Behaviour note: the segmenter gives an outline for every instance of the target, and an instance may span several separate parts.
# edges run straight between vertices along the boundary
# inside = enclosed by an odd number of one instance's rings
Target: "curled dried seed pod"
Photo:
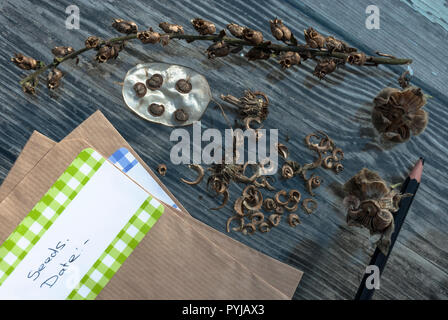
[[[297,214],[291,214],[293,213],[289,214],[288,218],[288,222],[291,227],[295,227],[301,223],[299,218]]]
[[[301,58],[299,54],[300,53],[289,51],[281,55],[280,60],[279,62],[283,69],[289,68],[293,65],[299,65],[301,62]]]
[[[309,193],[313,196],[315,195],[313,191],[312,190],[320,186],[322,182],[322,180],[320,177],[313,174],[312,174],[310,178],[306,181],[306,186]]]
[[[366,60],[366,56],[364,53],[360,52],[355,52],[357,53],[351,53],[347,58],[347,62],[351,64],[361,66],[365,64]]]
[[[98,37],[94,36],[89,36],[85,41],[85,47],[90,49],[91,48],[96,48],[98,47],[100,43],[100,39]]]
[[[263,198],[261,192],[257,191],[257,194],[251,199],[245,198],[243,201],[243,206],[247,209],[251,211],[256,211],[260,209],[261,209],[263,202]]]
[[[281,215],[284,213],[284,207],[282,206],[277,206],[274,210],[275,213]]]
[[[271,54],[271,50],[267,48],[252,47],[245,55],[245,57],[248,58],[249,61],[260,60],[266,60],[270,58]]]
[[[285,190],[281,190],[277,192],[274,197],[275,200],[278,205],[283,206],[287,205],[289,201],[289,199],[285,200],[287,201],[282,201],[280,200],[280,196],[283,196],[285,198],[289,198],[286,196],[288,196],[287,192]]]
[[[277,214],[271,214],[268,219],[271,225],[275,227],[276,227],[280,224],[282,216],[283,215]]]
[[[294,200],[293,199],[293,204],[289,206],[289,205],[284,206],[284,209],[290,212],[293,212],[297,210],[299,205],[299,202],[298,202]]]
[[[25,55],[18,53],[20,54],[15,53],[13,58],[11,58],[11,60],[15,65],[24,70],[36,70],[38,66],[38,61],[30,57],[24,56]]]
[[[232,23],[227,25],[227,28],[233,36],[234,36],[241,39],[243,38],[243,32],[245,28],[245,27]]]
[[[261,222],[258,226],[259,231],[263,233],[269,232],[271,229],[271,227],[269,223],[265,222]]]
[[[249,234],[247,235],[251,235],[255,234],[256,230],[256,226],[253,223],[249,223],[243,226],[245,227],[242,228],[242,232],[244,235]]]
[[[332,36],[328,36],[325,40],[325,45],[327,49],[331,52],[344,52],[345,50],[346,45],[342,41],[337,39]]]
[[[153,116],[158,117],[162,115],[164,113],[165,109],[164,105],[155,103],[151,103],[148,108],[148,112]]]
[[[261,32],[249,28],[245,28],[243,31],[243,39],[254,45],[258,45],[262,43],[263,41],[263,36]]]
[[[262,122],[260,118],[261,117],[246,117],[244,120],[244,124],[246,129],[250,129],[258,131],[256,130],[262,128],[260,127],[256,129],[250,126],[252,122],[258,122],[256,123],[261,124]]]
[[[55,46],[51,51],[55,57],[60,58],[72,53],[75,51],[73,47],[65,46]]]
[[[147,89],[144,83],[140,82],[138,82],[134,84],[133,88],[137,96],[137,97],[141,98],[145,96],[147,92]]]
[[[332,59],[325,59],[323,60],[322,60],[317,64],[313,73],[313,75],[319,78],[320,79],[322,79],[327,75],[335,71],[337,66],[335,61]]]
[[[333,170],[334,168],[334,170],[337,174],[343,171],[344,167],[341,163],[337,163],[334,167]]]
[[[158,173],[162,176],[165,176],[167,171],[167,166],[164,164],[159,164],[157,169]]]
[[[209,59],[212,59],[216,57],[222,57],[227,56],[230,52],[230,47],[227,43],[223,41],[218,41],[220,42],[217,42],[208,47],[207,52],[206,50]]]
[[[181,79],[177,81],[175,86],[177,91],[181,93],[185,94],[189,93],[192,89],[192,85],[191,82],[186,79]]]
[[[251,222],[253,225],[257,225],[263,222],[264,220],[264,214],[261,212],[257,211],[257,212],[252,213],[250,217],[251,221]]]
[[[205,175],[204,170],[202,166],[197,164],[190,164],[187,166],[191,169],[193,169],[198,173],[198,177],[195,180],[191,181],[186,180],[182,178],[181,181],[187,184],[192,185],[196,185],[200,183],[203,179],[204,175]]]
[[[240,197],[236,199],[234,205],[234,209],[237,214],[237,215],[242,217],[245,216],[244,208],[243,205],[244,197]]]
[[[194,18],[196,19],[191,20],[191,22],[196,31],[201,35],[210,35],[215,33],[216,32],[216,28],[214,24],[212,22],[202,19],[198,18]]]
[[[165,33],[172,34],[170,33],[179,34],[184,34],[184,30],[182,26],[177,24],[171,24],[167,22],[163,22],[159,24],[159,26]]]
[[[114,19],[113,22],[112,27],[115,28],[118,32],[126,34],[130,34],[137,33],[138,29],[138,27],[136,23],[131,21],[126,21],[122,19]]]
[[[299,203],[301,199],[301,195],[300,191],[296,190],[297,189],[292,189],[291,191],[290,189],[289,195],[289,199],[290,201],[294,201],[298,203]]]
[[[342,161],[344,158],[344,153],[342,149],[340,148],[335,148],[332,153],[333,157],[334,157],[335,161]]]
[[[336,163],[335,157],[334,159],[333,155],[328,155],[330,156],[325,157],[322,162],[322,166],[327,169],[333,169]]]
[[[284,163],[281,169],[281,174],[282,178],[287,179],[293,178],[294,176],[294,171],[292,167],[287,163]]]
[[[278,143],[277,142],[276,147],[277,151],[280,156],[284,159],[287,159],[289,155],[289,151],[287,147],[284,144]]]
[[[160,74],[154,74],[146,81],[146,85],[150,90],[154,90],[153,91],[158,89],[162,86],[163,82],[163,76]]]
[[[222,193],[223,195],[223,200],[221,205],[215,208],[211,208],[211,210],[219,210],[223,208],[224,208],[228,201],[230,196],[228,190],[226,190]]]
[[[137,37],[142,43],[147,44],[154,44],[159,42],[160,40],[160,34],[157,32],[153,31],[152,27],[151,29],[150,27],[149,30],[140,32],[137,33]]]
[[[174,115],[175,120],[179,122],[186,122],[188,120],[189,116],[184,109],[179,109],[175,111],[173,115]]]
[[[263,204],[263,208],[267,211],[271,211],[276,209],[275,208],[277,207],[277,204],[274,199],[270,198],[266,198]]]
[[[325,37],[311,27],[310,27],[306,30],[304,30],[304,34],[305,40],[309,47],[313,48],[317,48],[319,49],[324,47],[325,43]]]
[[[272,178],[271,176],[262,176],[258,178],[253,182],[255,186],[259,187],[260,188],[265,188],[272,191],[273,190],[275,190],[275,186],[274,188],[268,181],[268,177],[269,178],[273,179]],[[260,180],[262,181],[257,181]]]
[[[22,87],[22,89],[24,93],[33,94],[33,95],[36,94],[35,88],[37,87],[30,82],[26,82]]]
[[[60,84],[60,80],[63,76],[63,72],[58,69],[54,68],[53,70],[49,72],[47,79],[47,85],[49,89],[56,89]]]
[[[282,20],[275,18],[274,20],[270,20],[270,27],[272,35],[278,40],[285,42],[290,41],[291,39],[292,34],[290,30],[283,24]]]
[[[306,198],[308,199],[304,199],[302,203],[302,206],[304,210],[307,214],[312,214],[317,208],[317,203],[314,199],[310,198]]]
[[[228,219],[226,223],[226,230],[229,234],[230,230],[230,226],[233,220],[238,220],[240,224],[241,225],[237,228],[233,228],[232,230],[237,231],[241,231],[244,226],[244,218],[236,215],[229,218]]]

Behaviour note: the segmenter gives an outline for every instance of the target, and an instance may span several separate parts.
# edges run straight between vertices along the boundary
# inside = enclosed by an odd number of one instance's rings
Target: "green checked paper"
[[[0,248],[0,299],[94,299],[102,290],[163,213],[163,206],[92,149],[85,149],[73,162],[3,244]]]

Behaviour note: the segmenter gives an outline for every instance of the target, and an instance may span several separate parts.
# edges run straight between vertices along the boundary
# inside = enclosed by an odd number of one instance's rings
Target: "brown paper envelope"
[[[259,275],[269,283],[291,298],[293,295],[302,277],[302,272],[290,266],[280,262],[231,238],[196,219],[189,216],[180,214],[199,232],[219,246],[237,260]],[[98,111],[85,121],[66,138],[75,137],[79,137],[84,138],[84,135],[89,135],[90,143],[95,149],[106,157],[110,156],[114,152],[121,147],[125,147],[134,155],[153,177],[156,177],[149,168],[135,152],[132,148],[121,136],[104,116],[101,112]],[[95,138],[97,132],[102,132],[101,137],[107,136],[109,139]],[[31,148],[33,145],[26,146]],[[116,144],[114,146],[111,141]]]
[[[4,199],[9,193],[25,176],[44,155],[54,146],[55,142],[36,131],[34,131],[18,158],[16,160],[8,175],[0,186],[0,201]]]
[[[98,296],[98,299],[288,299],[288,297],[262,279],[206,238],[183,219],[179,219],[173,208],[165,206],[164,214],[149,232]],[[6,239],[74,159],[83,149],[91,147],[86,141],[73,139],[61,142],[48,152],[0,204],[3,220],[0,226],[0,243],[3,243]]]

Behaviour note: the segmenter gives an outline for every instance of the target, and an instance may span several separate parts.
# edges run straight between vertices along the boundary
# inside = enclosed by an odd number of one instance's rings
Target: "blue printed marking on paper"
[[[138,161],[130,152],[127,148],[120,148],[110,156],[108,160],[133,179],[154,196],[168,204],[174,208],[178,208],[178,207],[165,191],[164,191],[154,179],[143,167]]]

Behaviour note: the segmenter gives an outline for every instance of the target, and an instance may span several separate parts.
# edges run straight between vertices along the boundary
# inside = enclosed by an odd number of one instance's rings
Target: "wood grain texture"
[[[184,166],[174,166],[169,161],[171,129],[141,120],[124,106],[120,84],[128,69],[139,63],[156,61],[186,65],[205,75],[216,100],[222,94],[241,95],[246,88],[267,92],[271,101],[269,118],[265,123],[265,128],[278,128],[282,142],[288,135],[291,157],[302,163],[312,160],[312,155],[303,145],[304,135],[319,129],[326,131],[345,152],[345,170],[338,176],[323,170],[318,170],[326,183],[318,191],[319,210],[309,217],[301,213],[302,224],[294,230],[285,222],[268,234],[259,234],[249,237],[233,232],[232,237],[260,251],[306,272],[293,298],[300,299],[353,299],[372,250],[367,231],[347,227],[340,197],[340,186],[364,166],[377,171],[387,180],[396,183],[402,179],[420,155],[426,158],[423,181],[382,277],[381,288],[374,295],[374,299],[448,299],[448,200],[446,160],[448,156],[447,68],[448,31],[436,22],[432,22],[412,6],[417,1],[375,1],[381,12],[381,30],[365,29],[365,10],[371,1],[364,0],[286,1],[172,1],[164,3],[159,1],[97,1],[89,0],[37,1],[17,1],[8,0],[0,2],[0,60],[0,182],[5,177],[34,129],[58,141],[99,108],[153,170],[160,163],[168,164],[168,173],[162,180],[194,217],[223,232],[227,218],[232,214],[229,206],[217,212],[206,209],[216,206],[216,200],[207,194],[205,183],[191,188],[179,182],[179,177],[192,177],[194,173]],[[71,45],[78,49],[89,35],[111,37],[116,34],[110,26],[112,18],[132,19],[142,27],[156,27],[160,21],[181,23],[189,33],[194,32],[188,20],[198,16],[214,21],[220,27],[233,22],[259,29],[271,40],[268,20],[278,16],[302,39],[302,30],[311,25],[324,34],[331,34],[370,54],[377,50],[413,59],[414,83],[432,97],[425,108],[430,114],[429,125],[423,134],[402,145],[386,148],[378,142],[378,138],[370,122],[371,101],[384,86],[397,86],[396,80],[405,67],[354,68],[345,66],[321,82],[311,75],[314,65],[307,61],[299,68],[283,71],[275,60],[249,63],[239,55],[209,61],[205,55],[206,43],[174,41],[165,48],[131,42],[117,60],[101,65],[94,63],[92,52],[83,56],[78,66],[68,62],[60,68],[66,73],[61,89],[50,93],[41,85],[37,97],[24,95],[17,82],[27,74],[8,61],[14,52],[20,52],[48,62],[52,59],[50,48],[59,45]],[[202,120],[203,128],[226,128],[226,123],[212,102]],[[80,8],[81,29],[68,31],[65,26],[65,8],[73,3]],[[282,184],[289,189],[295,187],[305,192],[300,179]],[[231,198],[235,200],[242,190],[242,185],[232,185]]]

